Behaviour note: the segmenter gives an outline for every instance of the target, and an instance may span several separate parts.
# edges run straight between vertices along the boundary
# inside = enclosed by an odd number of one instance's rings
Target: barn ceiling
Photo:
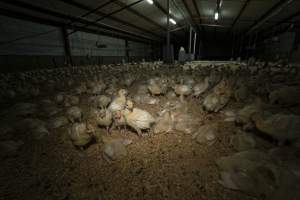
[[[42,0],[1,0],[0,5],[0,14],[19,18],[23,18],[43,23],[44,22],[57,25],[65,25],[70,29],[79,30],[100,31],[107,34],[137,38],[145,40],[158,41],[164,41],[167,28],[167,0],[152,0],[154,4],[150,4],[147,0]],[[297,25],[300,19],[300,0],[191,0],[170,0],[170,17],[176,21],[176,25],[170,23],[172,32],[171,37],[174,39],[182,39],[186,34],[190,26],[204,37],[209,37],[211,36],[223,38],[229,35],[251,34],[259,32],[268,32],[283,27],[288,27],[292,25]],[[217,1],[220,6],[219,10],[220,14],[219,20],[214,21],[214,13],[217,7]]]

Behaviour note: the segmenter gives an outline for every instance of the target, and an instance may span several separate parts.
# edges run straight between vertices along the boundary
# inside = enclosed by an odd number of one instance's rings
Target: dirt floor
[[[218,182],[219,176],[218,170],[215,164],[215,160],[223,156],[231,155],[234,151],[229,142],[229,138],[236,128],[234,122],[224,122],[220,114],[208,114],[200,112],[198,100],[189,99],[191,110],[202,119],[202,123],[219,122],[219,134],[216,141],[213,145],[200,145],[193,140],[191,136],[178,132],[173,132],[166,134],[158,134],[142,138],[138,138],[135,133],[128,131],[128,135],[121,134],[116,130],[112,130],[112,136],[133,139],[133,144],[128,146],[128,156],[121,160],[109,163],[102,157],[102,143],[96,141],[83,151],[75,148],[68,137],[66,126],[52,131],[49,136],[38,141],[30,140],[25,134],[21,138],[25,143],[16,157],[8,158],[1,162],[0,179],[0,199],[28,200],[47,199],[64,200],[89,199],[93,200],[146,199],[215,200],[245,200],[256,199],[245,194],[223,188]],[[152,112],[159,110],[159,106],[151,106],[147,109]],[[105,129],[98,129],[98,135],[106,134]]]

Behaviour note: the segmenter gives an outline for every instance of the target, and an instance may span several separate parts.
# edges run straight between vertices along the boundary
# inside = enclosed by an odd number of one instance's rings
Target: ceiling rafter
[[[23,8],[37,12],[51,16],[53,16],[61,19],[73,21],[77,21],[83,24],[90,25],[97,28],[103,29],[107,31],[110,31],[117,35],[119,33],[126,34],[137,37],[150,40],[155,41],[154,39],[146,37],[147,36],[137,34],[114,27],[105,24],[101,24],[84,18],[78,18],[78,17],[66,14],[56,11],[45,8],[31,4],[22,1],[16,0],[12,1],[8,0],[3,0],[1,1],[7,4],[21,8]],[[85,27],[80,27],[83,28],[87,28]]]
[[[290,27],[291,29],[290,25],[291,25],[289,21],[292,20],[297,17],[300,16],[300,11],[297,11],[297,12],[285,18],[273,25],[267,28],[269,29],[262,31],[260,32],[264,33],[264,38],[267,38],[275,33],[276,34],[281,33],[287,31]],[[282,25],[286,23],[288,23],[287,26],[284,27],[280,27]],[[278,28],[279,26],[280,28],[276,30],[277,26]],[[296,27],[297,29],[297,26],[293,26]],[[276,31],[273,30],[275,29]]]
[[[126,7],[122,7],[110,13],[106,14],[105,15],[100,17],[95,20],[94,21],[94,22],[98,22],[113,15],[125,10],[128,9],[133,6],[138,4],[139,3],[143,1],[144,0],[138,0],[134,2],[125,6]],[[76,30],[73,31],[68,34],[69,35],[70,35],[76,32]],[[86,27],[90,25],[88,24],[87,24],[82,27]]]
[[[139,17],[152,24],[156,26],[165,31],[167,31],[167,28],[159,24],[153,20],[148,17],[147,17],[139,12],[131,8],[126,9],[133,14]],[[127,5],[119,0],[118,0],[114,3],[117,4],[122,7],[124,7]],[[178,36],[175,34],[174,32],[174,36]]]
[[[95,8],[93,9],[89,9],[89,11],[80,17],[85,17],[98,11],[99,10],[100,10],[106,6],[108,6],[108,5],[113,3],[113,2],[117,0],[111,0],[105,3],[101,4]],[[60,0],[60,1],[65,3],[72,2],[72,0]]]
[[[192,13],[188,5],[187,4],[186,0],[182,0],[183,4],[184,4],[185,8],[187,11],[189,15],[191,20],[191,25],[192,23],[195,27],[197,32],[199,33],[198,25],[197,27],[193,17]]]
[[[76,29],[84,32],[98,34],[109,36],[112,34],[98,29],[86,28],[82,28],[76,25],[72,25],[69,23],[64,23],[54,20],[49,19],[42,17],[37,17],[33,15],[27,14],[17,11],[10,10],[8,9],[0,8],[0,15],[1,15],[18,19],[23,20],[31,21],[32,22],[51,26],[58,27],[64,27],[70,29]],[[143,39],[136,37],[130,37],[132,36],[124,35],[120,34],[118,37],[135,41],[143,42],[148,44],[148,40]],[[158,41],[154,41],[152,42],[156,42]]]
[[[201,16],[198,6],[197,2],[195,1],[197,0],[192,0],[193,5],[196,11],[197,15],[199,19],[200,25],[202,23]],[[203,26],[199,27],[201,28],[203,35],[204,37],[205,35],[205,30]]]
[[[269,28],[270,29],[272,29],[286,23],[291,23],[288,21],[292,20],[297,17],[300,16],[300,11],[297,11],[297,12],[293,14],[286,18],[285,18],[282,20],[278,22],[274,25]]]
[[[258,28],[271,18],[279,13],[287,6],[295,0],[282,0],[277,3],[263,15],[252,25],[250,27],[246,32],[245,35],[249,34],[253,31]]]
[[[143,15],[139,12],[131,8],[126,9],[133,14],[139,17],[152,24],[156,26],[165,31],[167,31],[167,29],[151,19]],[[127,5],[119,0],[118,0],[114,3],[120,6],[120,7],[124,7]]]
[[[131,27],[146,33],[154,36],[161,39],[161,36],[154,33],[144,28],[138,26],[134,24],[123,20],[113,16],[111,16],[108,18],[119,23],[126,26]],[[89,6],[85,5],[86,4],[79,3],[73,0],[59,0],[67,4],[87,11],[92,10]],[[106,14],[99,10],[95,10],[94,14],[101,15],[99,16],[103,16]],[[114,1],[110,1],[110,3],[112,3],[118,0],[112,0]]]
[[[169,12],[165,9],[163,7],[157,0],[153,0],[155,6],[162,12],[166,15],[167,15],[171,16],[169,17],[175,19],[175,16],[170,13],[167,13]],[[178,24],[180,25],[179,22]]]
[[[237,16],[234,20],[234,21],[231,26],[230,31],[232,30],[242,15],[246,9],[249,4],[251,0],[246,0],[239,12]]]

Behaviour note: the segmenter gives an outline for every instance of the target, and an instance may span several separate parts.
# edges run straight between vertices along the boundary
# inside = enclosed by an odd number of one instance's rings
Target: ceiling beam
[[[167,28],[159,24],[153,20],[148,17],[147,17],[143,15],[139,12],[131,8],[129,8],[126,10],[137,16],[152,24],[165,31],[167,31]],[[127,5],[119,0],[115,2],[117,4],[122,7],[124,7]],[[173,32],[174,36],[178,38],[178,35],[177,35],[174,33]]]
[[[118,13],[124,10],[128,9],[133,6],[136,5],[141,2],[145,0],[139,0],[134,2],[130,4],[129,4],[124,7],[122,7],[110,13],[106,14],[105,15],[100,17],[101,18],[97,18],[95,21],[94,19],[94,22],[98,22],[113,15]],[[70,35],[76,32],[76,30],[73,31],[68,34],[69,35]],[[87,24],[82,27],[86,27],[90,25],[88,24]]]
[[[168,11],[161,6],[161,5],[157,0],[153,0],[154,5],[162,12],[166,15],[169,15],[169,18],[171,18],[175,20],[176,18],[175,16],[170,13],[168,13]],[[183,29],[181,28],[176,28],[171,31],[168,32],[173,32],[178,31]],[[176,23],[180,26],[182,26],[184,25],[178,22]],[[176,34],[174,33],[173,33],[174,35]]]
[[[270,9],[256,22],[252,25],[250,27],[246,32],[246,35],[251,33],[252,32],[256,29],[263,25],[263,24],[274,16],[281,12],[284,8],[294,1],[295,0],[282,0],[276,4]]]
[[[196,0],[192,0],[193,5],[196,11],[198,17],[200,18],[201,17],[200,12],[198,8],[198,4],[197,4]],[[201,20],[200,21],[201,23]]]
[[[242,7],[237,16],[234,20],[234,22],[233,22],[229,31],[231,31],[234,27],[242,15],[246,9],[251,0],[246,0]]]
[[[300,16],[300,11],[297,12],[286,18],[269,27],[268,28],[267,30],[263,31],[261,31],[263,35],[265,35],[264,39],[265,38],[271,37],[269,36],[273,34],[276,33],[274,34],[282,33],[286,31],[290,28],[290,24],[286,25],[288,26],[282,27],[281,27],[280,26],[286,23],[289,23],[290,20],[292,20],[297,17]],[[276,29],[278,27],[280,27],[280,28],[278,30],[274,31],[273,29]],[[297,29],[297,26],[296,27]]]
[[[101,4],[95,8],[93,9],[89,9],[88,12],[82,15],[81,16],[81,17],[85,17],[96,12],[101,9],[105,7],[106,6],[107,6],[117,0],[111,0],[103,4]],[[72,1],[72,0],[59,0],[65,3],[73,2]]]
[[[175,15],[172,15],[170,12],[169,14],[167,10],[162,7],[164,6],[160,6],[162,5],[156,0],[153,0],[154,5],[162,12],[166,15],[169,15],[171,17],[169,18],[177,19],[173,16]]]
[[[165,31],[167,31],[167,28],[164,27],[159,24],[151,19],[143,15],[139,12],[131,8],[126,9],[131,13],[139,17],[152,24],[156,26]],[[119,0],[118,0],[114,3],[122,7],[126,7],[127,5]]]
[[[97,23],[84,18],[79,18],[69,15],[59,12],[41,7],[21,1],[17,0],[12,1],[8,0],[2,0],[2,2],[9,4],[13,6],[16,6],[20,8],[24,8],[33,11],[52,16],[65,20],[68,19],[66,20],[74,21],[74,20],[86,25],[90,25],[94,27],[110,31],[114,33],[116,36],[119,33],[125,34],[136,37],[150,40],[154,40],[151,38],[146,37],[143,35],[141,35],[127,31],[114,27],[104,24]],[[86,27],[81,27],[84,28]]]
[[[300,11],[297,12],[290,16],[278,22],[274,25],[269,28],[270,29],[272,29],[281,25],[285,23],[289,23],[290,20],[292,20],[297,17],[300,16]]]
[[[199,18],[199,23],[201,24],[202,23],[201,16],[198,6],[197,1],[196,0],[192,0],[193,5],[196,11],[197,15]],[[201,29],[203,33],[203,36],[205,36],[205,30],[203,26],[201,26]]]
[[[82,28],[76,25],[71,25],[68,23],[63,23],[55,20],[49,19],[42,17],[37,17],[33,15],[29,14],[27,14],[17,11],[10,10],[8,9],[0,8],[0,15],[15,18],[20,20],[24,20],[29,21],[40,24],[52,26],[57,27],[63,27],[74,30],[74,29],[85,32],[89,33],[105,35],[106,36],[112,36],[112,34],[108,32],[99,30],[99,29],[86,28]],[[127,35],[121,34],[119,34],[118,37],[124,39],[146,43],[148,44],[149,40],[142,39],[137,37],[132,37]],[[156,42],[158,41],[154,41],[152,42]]]
[[[153,0],[153,4],[161,11],[166,15],[170,14],[168,15],[172,17],[170,13],[168,13],[168,11],[161,6],[160,3],[155,0]]]
[[[179,11],[185,22],[185,26],[190,25],[190,21],[186,19],[185,13],[182,11],[181,7],[179,7],[176,1],[177,0],[171,0],[176,9]]]
[[[231,26],[217,24],[197,24],[200,26],[214,27],[220,27],[224,28],[228,28]]]
[[[197,27],[192,15],[192,13],[188,5],[187,4],[186,0],[182,0],[183,3],[185,8],[187,11],[190,17],[191,21],[191,22],[195,27],[197,32],[199,33],[198,27]]]
[[[119,23],[126,26],[139,30],[148,34],[156,37],[157,38],[161,39],[161,36],[154,33],[148,30],[131,23],[115,17],[113,16],[111,16],[108,18]],[[73,0],[59,0],[67,4],[87,11],[91,10],[93,9],[89,7],[84,4],[77,2]],[[97,10],[93,13],[97,15],[103,16],[106,14],[98,10]],[[109,1],[112,3],[118,0],[111,0],[113,1]]]

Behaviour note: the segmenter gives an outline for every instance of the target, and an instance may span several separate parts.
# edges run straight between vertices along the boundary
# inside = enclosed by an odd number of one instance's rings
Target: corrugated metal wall
[[[66,64],[64,44],[62,29],[57,27],[49,26],[21,20],[2,16],[0,16],[0,71],[9,71],[24,70],[38,68],[60,67]],[[75,32],[69,36],[70,47],[73,63],[75,65],[118,63],[122,61],[126,55],[125,39],[123,39],[82,32]],[[130,51],[129,53],[130,61],[138,61],[144,59],[149,60],[151,57],[151,46],[152,45],[129,41],[128,43]],[[101,45],[105,45],[107,48],[101,48]]]
[[[64,56],[64,51],[62,33],[59,28],[45,25],[36,24],[31,22],[19,20],[7,17],[0,16],[0,55],[45,55]]]
[[[265,59],[272,60],[280,58],[288,58],[289,56],[293,51],[294,46],[295,42],[296,34],[295,32],[288,32],[281,34],[278,36],[265,40],[264,43],[260,44],[257,48],[255,54],[257,58],[261,58]]]
[[[89,57],[96,56],[125,56],[125,41],[122,39],[93,34],[89,33],[79,32],[75,32],[69,36],[70,43],[71,53],[74,56],[91,56]],[[106,48],[100,48],[97,46],[101,45],[102,44],[106,45]]]
[[[133,41],[129,41],[128,43],[129,49],[129,55],[133,57],[143,57],[147,58],[150,57],[151,53],[151,45],[149,44],[138,43]]]

